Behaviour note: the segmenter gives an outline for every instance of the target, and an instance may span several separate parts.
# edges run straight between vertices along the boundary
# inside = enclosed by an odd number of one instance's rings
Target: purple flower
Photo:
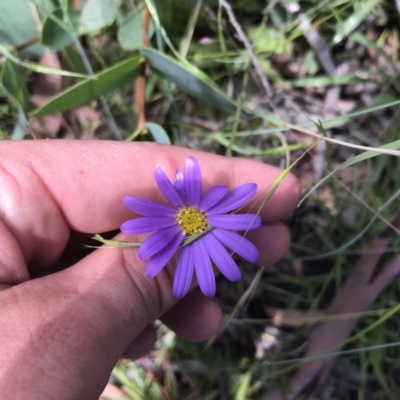
[[[239,269],[226,248],[239,255],[250,262],[258,261],[259,253],[256,247],[248,240],[233,231],[245,231],[259,227],[261,223],[260,216],[253,214],[226,214],[240,207],[253,197],[257,189],[257,185],[253,183],[245,184],[229,192],[226,185],[213,186],[202,197],[202,181],[200,165],[196,158],[191,156],[186,160],[183,173],[177,169],[173,185],[160,167],[155,170],[155,180],[160,190],[172,205],[170,206],[149,200],[126,195],[123,200],[126,207],[144,217],[127,221],[121,225],[121,231],[130,234],[154,232],[140,246],[138,254],[142,260],[149,259],[146,269],[146,274],[150,279],[156,276],[172,257],[186,238],[193,237],[193,241],[181,247],[173,284],[173,297],[181,298],[188,292],[195,271],[200,288],[205,296],[214,296],[216,288],[212,261],[227,279],[235,282],[241,278]]]

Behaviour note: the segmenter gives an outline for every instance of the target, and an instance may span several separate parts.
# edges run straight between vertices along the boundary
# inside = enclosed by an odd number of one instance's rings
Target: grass
[[[182,341],[164,327],[160,328],[158,348],[149,357],[136,362],[120,361],[113,373],[113,382],[122,387],[130,399],[253,399],[277,385],[289,391],[289,374],[306,361],[301,350],[316,323],[327,319],[319,314],[306,323],[309,313],[324,309],[336,296],[359,257],[366,252],[370,243],[399,213],[400,168],[398,134],[400,125],[398,72],[400,68],[398,19],[400,11],[389,0],[341,1],[298,1],[284,7],[287,2],[268,2],[263,9],[257,1],[232,1],[233,11],[275,93],[270,100],[265,97],[251,57],[229,22],[226,13],[217,3],[170,1],[172,2],[146,1],[156,22],[152,45],[162,52],[186,60],[206,74],[208,79],[239,105],[236,114],[229,115],[190,96],[177,84],[153,72],[147,80],[146,103],[148,119],[162,125],[170,135],[172,143],[226,155],[253,158],[285,168],[294,164],[293,171],[303,183],[304,195],[300,208],[286,222],[292,231],[293,243],[288,257],[275,265],[268,266],[248,298],[241,304],[246,290],[255,279],[255,268],[242,264],[243,281],[235,285],[218,279],[218,300],[227,318],[235,313],[223,333],[205,349],[203,344],[192,344]],[[400,295],[400,279],[393,279],[370,307],[359,315],[361,320],[342,350],[336,349],[338,367],[349,364],[351,373],[334,380],[334,371],[320,395],[323,399],[350,398],[365,399],[367,393],[374,393],[380,398],[396,399],[400,389],[399,303]],[[131,87],[123,87],[105,95],[96,107],[106,123],[101,125],[102,137],[132,137],[137,113],[133,111]],[[116,49],[114,55],[104,49],[92,38],[81,38],[83,62],[92,64],[87,71],[98,70],[125,55],[116,40],[116,24],[103,29],[97,38],[108,39]],[[0,92],[0,133],[2,137],[11,136],[18,109]],[[268,314],[268,307],[299,313],[297,319],[291,316],[281,325]],[[397,231],[392,229],[393,241],[384,250],[387,259],[399,251],[400,239]],[[336,87],[341,89],[333,111],[326,110],[328,97]],[[346,71],[333,74],[325,67],[330,62]],[[120,13],[132,11],[133,1],[123,1]],[[326,141],[326,150],[321,153],[320,146],[312,147],[321,139]],[[174,15],[171,9],[181,6],[181,15]],[[149,137],[134,133],[137,141]],[[241,110],[249,114],[241,119]]]

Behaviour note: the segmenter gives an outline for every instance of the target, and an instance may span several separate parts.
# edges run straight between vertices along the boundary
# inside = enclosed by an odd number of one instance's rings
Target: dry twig
[[[239,38],[240,38],[249,54],[256,71],[260,79],[262,85],[264,89],[265,93],[268,97],[272,97],[272,91],[267,79],[264,73],[263,73],[261,65],[251,45],[249,40],[238,22],[233,12],[230,4],[225,0],[219,0],[221,6],[226,10],[230,22],[235,29]]]

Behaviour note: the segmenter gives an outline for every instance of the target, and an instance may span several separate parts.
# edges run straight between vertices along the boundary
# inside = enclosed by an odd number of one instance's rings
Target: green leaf
[[[144,11],[133,10],[123,18],[123,19],[118,30],[118,39],[122,47],[126,50],[138,50],[142,45],[142,39],[144,31],[143,20],[144,22]],[[150,39],[154,33],[154,25],[152,21],[150,21],[149,29],[148,34],[148,39]]]
[[[368,0],[364,1],[355,2],[354,12],[343,22],[338,22],[338,24],[335,36],[333,38],[333,43],[336,44],[340,42],[344,39],[356,29],[365,19],[370,14],[373,9],[379,2],[379,0]]]
[[[162,144],[171,144],[170,139],[168,135],[164,129],[159,125],[155,123],[151,122],[147,122],[146,124],[146,128],[147,128],[149,132],[153,137],[156,142]]]
[[[31,108],[30,99],[29,93],[26,85],[26,81],[22,74],[18,65],[7,58],[5,62],[4,61],[1,77],[1,82],[3,86],[6,91],[21,108],[26,112]]]
[[[252,371],[247,371],[241,378],[240,376],[240,381],[239,386],[236,391],[235,400],[244,400],[248,398],[248,393],[251,381],[252,375]]]
[[[28,0],[36,6],[40,17],[43,19],[49,14],[56,8],[52,2],[52,0]]]
[[[119,8],[122,0],[87,0],[82,9],[80,25],[80,33],[91,33],[100,31],[101,29],[110,25],[114,22]]]
[[[31,113],[32,116],[39,117],[65,111],[86,103],[122,85],[130,82],[138,76],[140,71],[140,56],[135,56],[121,62],[109,68],[108,68],[93,76],[95,79],[86,79],[65,90]]]
[[[229,114],[235,114],[237,108],[237,104],[218,88],[210,78],[191,64],[187,62],[179,62],[164,54],[153,49],[147,48],[142,48],[141,52],[145,58],[149,61],[153,68],[160,74],[176,84],[180,89],[196,98],[205,102]],[[247,115],[243,111],[242,116]]]
[[[40,35],[32,11],[31,3],[27,0],[0,0],[0,44],[7,46],[17,47]],[[44,48],[38,44],[30,46],[23,51],[23,54],[37,58],[44,55]]]
[[[72,45],[68,46],[63,49],[63,54],[70,68],[75,71],[82,74],[86,74],[88,72],[87,71],[81,57],[79,56],[75,50]]]
[[[80,12],[73,9],[68,9],[68,16],[73,26],[73,29],[63,20],[64,14],[62,9],[56,9],[45,19],[42,30],[42,43],[46,45],[56,52],[72,44],[74,38],[77,34],[79,27]]]

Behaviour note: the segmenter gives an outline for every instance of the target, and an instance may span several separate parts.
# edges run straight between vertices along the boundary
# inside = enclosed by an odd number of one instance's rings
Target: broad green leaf
[[[94,79],[85,79],[65,90],[52,98],[42,106],[32,112],[31,116],[40,117],[65,111],[86,103],[122,85],[130,82],[136,78],[140,72],[140,56],[135,56],[121,62],[111,67],[104,70],[93,76]]]
[[[52,0],[28,0],[32,3],[37,7],[37,10],[41,19],[45,18],[46,16],[52,12],[55,8],[54,3],[53,5]]]
[[[56,52],[72,44],[74,37],[78,32],[79,26],[80,13],[73,9],[68,9],[68,14],[69,20],[72,25],[72,27],[63,20],[64,14],[62,9],[56,9],[44,20],[42,31],[42,43],[50,48],[55,52]]]
[[[138,50],[142,45],[142,39],[144,31],[143,20],[144,22],[144,12],[137,10],[133,10],[123,18],[118,30],[118,39],[122,47],[126,50]],[[148,35],[148,39],[150,39],[154,33],[154,25],[151,20],[149,27]]]
[[[80,33],[91,33],[100,31],[101,29],[110,25],[114,22],[119,8],[122,0],[87,0],[84,4],[82,8],[81,18],[80,25]]]
[[[75,50],[72,45],[68,46],[63,49],[63,54],[70,68],[75,71],[82,74],[86,74],[88,72],[87,71],[81,57],[79,56]]]
[[[193,65],[187,62],[184,63],[173,59],[166,55],[153,49],[148,48],[144,48],[140,51],[156,71],[174,83],[183,91],[209,104],[230,114],[235,114],[238,105],[233,101],[213,83],[213,81]]]
[[[6,58],[15,63],[26,68],[31,70],[35,72],[42,73],[54,74],[73,77],[82,78],[95,79],[95,77],[81,74],[68,71],[55,68],[48,67],[41,64],[37,64],[23,61],[18,58],[11,53],[6,47],[0,45],[0,51]]]
[[[354,157],[339,166],[332,171],[326,176],[322,179],[302,198],[300,203],[304,201],[307,197],[334,174],[342,169],[343,169],[357,163],[381,155],[376,151],[366,151]],[[400,149],[400,140],[398,140],[384,145],[377,148],[396,150]]]
[[[333,43],[336,44],[340,42],[355,30],[365,19],[369,15],[373,9],[379,2],[379,0],[365,0],[361,1],[355,2],[354,11],[346,20],[342,22],[338,22],[335,36],[333,38]]]
[[[27,0],[0,0],[0,44],[7,46],[17,47],[35,38],[38,38],[40,34],[32,12],[32,4]],[[38,58],[44,54],[44,49],[40,44],[35,44],[25,49],[23,53],[29,56]]]
[[[1,82],[3,86],[6,91],[21,108],[26,112],[31,108],[30,102],[30,98],[28,90],[26,85],[26,81],[22,74],[18,65],[7,58],[5,62],[4,61],[1,77]]]
[[[156,142],[162,144],[171,144],[170,139],[164,128],[157,124],[152,122],[146,122],[146,127]]]

